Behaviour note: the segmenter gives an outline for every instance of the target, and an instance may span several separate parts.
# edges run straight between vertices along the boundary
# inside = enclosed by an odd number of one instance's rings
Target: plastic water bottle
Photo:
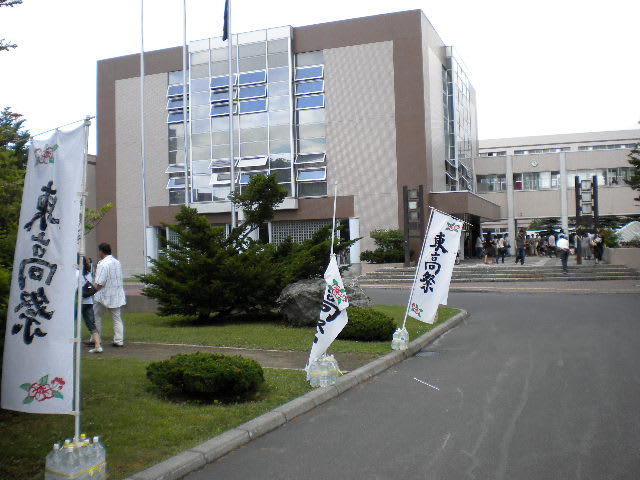
[[[402,328],[397,328],[393,335],[392,342],[391,346],[393,350],[407,350],[408,346],[409,336],[407,330]]]
[[[54,473],[59,471],[61,458],[61,452],[59,443],[54,443],[51,451],[47,454],[45,462],[45,480],[56,480],[60,477]]]
[[[97,467],[91,480],[106,480],[107,476],[106,467],[106,450],[100,441],[98,436],[94,436],[92,441],[93,455],[93,464]]]

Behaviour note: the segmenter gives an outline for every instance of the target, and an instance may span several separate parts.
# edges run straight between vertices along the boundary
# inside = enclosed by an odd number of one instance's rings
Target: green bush
[[[380,229],[370,231],[370,236],[374,241],[377,247],[375,250],[367,250],[362,252],[360,257],[361,261],[365,261],[373,263],[395,263],[404,261],[404,233],[400,230],[392,230]]]
[[[367,308],[353,307],[349,307],[347,312],[348,314],[348,322],[337,338],[348,340],[373,341],[384,341],[391,340],[396,327],[393,318],[379,311]]]
[[[180,354],[163,361],[153,362],[147,366],[147,378],[165,395],[175,397],[185,397],[191,399],[210,402],[217,400],[224,402],[239,401],[244,401],[252,399],[264,382],[264,375],[262,367],[254,360],[238,356],[233,356],[218,354],[211,354],[198,352],[193,354]]]

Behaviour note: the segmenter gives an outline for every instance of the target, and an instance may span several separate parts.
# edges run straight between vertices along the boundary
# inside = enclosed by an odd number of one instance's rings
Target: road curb
[[[458,314],[410,343],[408,349],[403,351],[394,351],[367,364],[339,378],[334,386],[318,388],[278,407],[273,410],[240,425],[196,446],[129,477],[124,480],[178,480],[259,437],[277,428],[333,398],[379,374],[401,361],[414,355],[427,345],[463,321],[470,314],[462,309]]]

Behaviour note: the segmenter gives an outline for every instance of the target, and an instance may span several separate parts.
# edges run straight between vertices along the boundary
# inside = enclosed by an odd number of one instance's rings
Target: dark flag
[[[225,0],[224,19],[222,40],[225,41],[228,39],[228,16],[229,0]]]

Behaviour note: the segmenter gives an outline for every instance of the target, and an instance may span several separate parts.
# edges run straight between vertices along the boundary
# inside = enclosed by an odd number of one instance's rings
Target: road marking
[[[439,391],[440,390],[439,388],[428,383],[418,379],[414,377],[414,381],[415,380],[430,387]]]

